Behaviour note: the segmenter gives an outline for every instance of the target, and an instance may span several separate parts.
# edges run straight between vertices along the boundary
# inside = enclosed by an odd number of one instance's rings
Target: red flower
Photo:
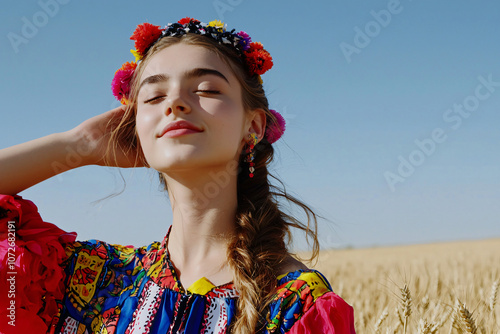
[[[0,291],[3,296],[0,300],[0,318],[4,319],[0,323],[0,333],[10,333],[13,327],[16,333],[45,333],[52,319],[57,313],[59,308],[58,303],[62,300],[65,290],[64,281],[64,271],[61,265],[67,258],[65,247],[76,240],[76,233],[68,233],[49,223],[43,221],[37,211],[37,207],[31,202],[18,197],[0,195]],[[5,322],[10,312],[8,308],[13,299],[15,303],[15,328]],[[8,297],[8,292],[13,292],[16,296]],[[12,286],[11,281],[16,283]]]
[[[197,24],[201,22],[197,20],[192,18],[186,17],[181,19],[177,22],[182,25],[189,24],[190,22],[194,22],[192,23]]]
[[[158,26],[153,25],[149,23],[144,23],[137,26],[135,30],[130,39],[135,41],[135,48],[143,57],[146,50],[160,37],[163,30]]]
[[[264,74],[265,72],[272,68],[273,64],[272,58],[269,52],[264,49],[262,44],[258,42],[252,42],[249,49],[245,53],[246,59],[246,63],[248,67],[251,74],[255,74],[260,75]]]

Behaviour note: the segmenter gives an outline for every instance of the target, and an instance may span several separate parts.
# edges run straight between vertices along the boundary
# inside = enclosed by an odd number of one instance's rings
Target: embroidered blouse
[[[33,202],[16,197],[0,195],[0,285],[2,296],[0,304],[0,333],[51,333],[92,334],[96,333],[119,334],[172,333],[228,333],[236,311],[238,292],[232,283],[216,286],[205,278],[201,278],[186,289],[180,284],[166,247],[169,233],[161,241],[138,247],[109,244],[99,240],[75,241],[77,234],[64,232],[52,224],[42,221]],[[334,293],[328,281],[320,272],[311,269],[294,271],[277,277],[277,289],[265,316],[265,326],[259,333],[355,333],[352,307]],[[12,288],[8,279],[14,275],[16,282],[14,298],[3,298]],[[14,317],[9,317],[11,300],[15,301]]]

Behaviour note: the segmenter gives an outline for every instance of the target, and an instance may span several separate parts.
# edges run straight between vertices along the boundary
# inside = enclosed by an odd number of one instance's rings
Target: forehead
[[[169,76],[181,75],[188,72],[193,69],[198,68],[205,68],[217,70],[223,74],[228,80],[231,85],[237,82],[236,78],[230,67],[213,51],[201,46],[179,43],[166,47],[151,57],[141,76],[140,81],[149,76],[157,74],[166,74]]]

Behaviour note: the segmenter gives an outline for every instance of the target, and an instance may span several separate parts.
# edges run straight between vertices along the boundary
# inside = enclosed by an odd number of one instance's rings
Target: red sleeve
[[[0,333],[45,333],[50,322],[58,310],[58,306],[64,294],[64,271],[61,265],[67,258],[66,246],[75,241],[76,233],[67,233],[51,223],[44,222],[38,213],[38,209],[31,201],[25,200],[18,196],[0,195]]]
[[[355,334],[353,308],[349,305],[341,298],[333,292],[329,292],[316,299],[316,300],[312,307],[294,324],[288,334],[330,333],[328,334]]]

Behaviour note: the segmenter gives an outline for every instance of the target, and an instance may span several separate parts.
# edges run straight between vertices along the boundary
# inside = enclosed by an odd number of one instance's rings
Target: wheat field
[[[377,248],[322,251],[316,268],[326,275],[335,291],[355,308],[355,326],[358,334],[371,333],[500,333],[500,297],[498,292],[500,279],[500,239],[456,242]]]

